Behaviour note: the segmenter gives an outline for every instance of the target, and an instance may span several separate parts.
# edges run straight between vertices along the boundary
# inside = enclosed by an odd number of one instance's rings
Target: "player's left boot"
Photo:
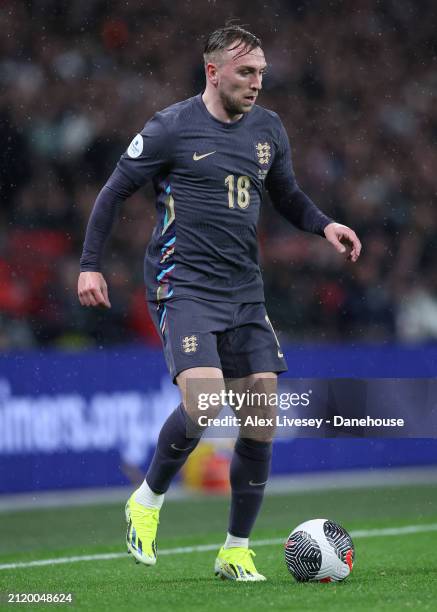
[[[137,561],[146,565],[151,566],[156,564],[157,556],[156,537],[157,529],[159,522],[159,509],[148,508],[135,501],[136,490],[126,504],[125,512],[126,520],[128,524],[126,536],[126,541],[128,552],[132,554]]]
[[[257,572],[252,558],[256,555],[251,549],[240,547],[226,548],[222,547],[219,552],[215,562],[214,572],[216,576],[220,576],[221,579],[226,579],[238,581],[266,581],[265,577]]]

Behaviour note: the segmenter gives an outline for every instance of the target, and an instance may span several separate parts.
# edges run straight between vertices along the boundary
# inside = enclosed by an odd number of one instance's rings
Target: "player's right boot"
[[[240,547],[233,547],[226,550],[223,546],[219,552],[216,559],[214,569],[215,575],[223,579],[248,582],[264,581],[267,579],[257,571],[253,561],[255,554],[251,549]]]
[[[127,525],[126,541],[128,552],[132,554],[137,561],[151,567],[156,564],[157,556],[156,535],[159,522],[159,509],[148,508],[135,501],[136,490],[126,503],[125,510]]]

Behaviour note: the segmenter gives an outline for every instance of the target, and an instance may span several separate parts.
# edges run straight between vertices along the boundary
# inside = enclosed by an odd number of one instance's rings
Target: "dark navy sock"
[[[261,442],[245,438],[237,438],[230,468],[230,476],[232,492],[231,508],[228,533],[237,537],[248,538],[252,529],[262,504],[265,486],[269,475],[271,459],[272,442]]]
[[[187,425],[190,419],[181,403],[169,416],[161,429],[153,458],[146,474],[146,480],[148,485],[155,493],[160,494],[165,493],[168,489],[172,480],[185,462],[189,455],[197,445],[201,436],[194,438],[187,438]]]

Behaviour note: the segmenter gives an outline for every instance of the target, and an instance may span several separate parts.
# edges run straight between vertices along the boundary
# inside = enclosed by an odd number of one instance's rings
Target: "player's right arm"
[[[142,132],[133,139],[127,150],[122,156],[116,168],[100,192],[95,202],[87,227],[80,264],[80,273],[78,281],[78,294],[81,305],[86,306],[94,306],[110,307],[107,285],[101,270],[101,262],[105,244],[123,202],[155,175],[167,164],[169,159],[168,150],[169,137],[163,121],[159,114],[147,123]]]

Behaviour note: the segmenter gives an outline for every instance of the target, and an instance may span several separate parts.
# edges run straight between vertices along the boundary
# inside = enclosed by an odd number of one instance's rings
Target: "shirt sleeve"
[[[296,180],[292,164],[291,151],[288,137],[284,127],[281,122],[279,136],[278,149],[271,168],[266,179],[266,186],[274,206],[288,221],[301,230],[324,236],[324,228],[333,221],[322,212],[300,188]]]
[[[141,132],[134,137],[125,153],[121,157],[119,162],[117,168],[130,179],[133,188],[138,189],[151,179],[162,171],[164,167],[169,166],[171,154],[170,148],[172,140],[169,134],[165,123],[159,112],[147,123]]]
[[[159,115],[155,115],[145,126],[143,130],[134,137],[126,151],[121,157],[116,167],[96,199],[87,227],[80,264],[80,271],[101,271],[101,260],[105,243],[109,236],[115,220],[123,202],[148,181],[163,171],[166,166],[170,164],[169,144],[171,140],[168,134],[165,124]]]

